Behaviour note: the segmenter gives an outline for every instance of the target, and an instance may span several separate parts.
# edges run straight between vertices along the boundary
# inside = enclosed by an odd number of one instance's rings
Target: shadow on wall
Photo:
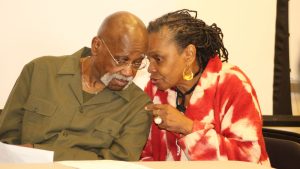
[[[297,73],[298,77],[294,80],[291,80],[291,95],[292,105],[292,109],[293,115],[300,115],[300,41],[299,44],[299,48],[297,56],[298,56],[297,59],[298,57],[297,64],[298,64],[297,69]]]
[[[298,67],[297,65],[298,71],[297,69],[298,74],[297,72],[298,76],[298,78],[297,78],[299,82],[300,80],[300,42],[299,40],[299,45],[298,52],[297,56],[299,57],[297,57],[298,59],[297,63],[298,61]]]

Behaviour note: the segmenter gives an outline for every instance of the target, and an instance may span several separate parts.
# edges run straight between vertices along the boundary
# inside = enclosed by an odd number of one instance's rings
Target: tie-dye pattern
[[[186,110],[185,115],[194,121],[193,132],[185,136],[159,129],[153,122],[148,140],[140,159],[146,161],[183,160],[236,160],[252,162],[270,166],[270,164],[266,150],[264,140],[262,134],[262,125],[261,112],[255,91],[246,75],[237,67],[226,63],[222,63],[218,57],[215,57],[210,60],[195,89]],[[146,86],[145,90],[152,99],[154,103],[161,104],[168,104],[175,106],[176,96],[176,92],[170,89],[165,91],[158,90],[150,81]]]

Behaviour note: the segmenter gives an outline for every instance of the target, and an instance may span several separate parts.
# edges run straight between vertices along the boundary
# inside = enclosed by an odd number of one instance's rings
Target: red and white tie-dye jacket
[[[255,90],[247,76],[237,67],[226,63],[222,63],[218,57],[215,57],[210,60],[199,81],[193,93],[185,113],[186,116],[194,121],[193,129],[192,133],[184,136],[164,130],[160,130],[155,123],[152,124],[148,140],[140,159],[144,161],[185,160],[233,160],[246,161],[268,165],[270,165],[262,133],[262,122],[261,113]],[[169,104],[175,107],[176,101],[176,91],[169,89],[165,91],[158,90],[156,86],[149,81],[145,89],[145,91],[152,99],[155,104]],[[209,127],[212,123],[213,128]]]

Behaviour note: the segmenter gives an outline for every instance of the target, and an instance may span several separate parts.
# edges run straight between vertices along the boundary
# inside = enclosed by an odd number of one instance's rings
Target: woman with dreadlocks
[[[145,90],[155,103],[145,108],[153,112],[154,120],[148,140],[141,157],[143,161],[152,160],[156,161],[173,160],[234,160],[247,161],[266,165],[270,165],[262,134],[262,125],[261,112],[255,91],[248,77],[237,67],[226,63],[228,59],[228,53],[223,44],[223,35],[221,29],[215,24],[209,25],[197,18],[197,11],[181,10],[164,15],[149,23],[148,29],[149,35],[149,46],[147,55],[150,62],[148,71],[151,75]],[[189,13],[196,13],[195,18]]]

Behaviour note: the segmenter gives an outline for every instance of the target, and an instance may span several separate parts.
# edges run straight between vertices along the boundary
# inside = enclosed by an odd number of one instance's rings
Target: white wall
[[[71,54],[83,46],[90,46],[91,40],[96,33],[99,26],[104,17],[118,10],[127,10],[137,15],[147,24],[151,20],[168,12],[184,8],[194,9],[198,11],[198,17],[210,24],[214,22],[223,29],[224,37],[224,42],[229,52],[229,62],[238,65],[251,79],[256,90],[263,114],[272,114],[273,69],[274,57],[275,24],[276,6],[276,0],[183,0],[112,0],[108,1],[94,0],[79,1],[69,0],[51,0],[47,1],[35,0],[18,1],[16,0],[0,0],[0,20],[1,24],[0,33],[0,49],[1,53],[0,74],[0,108],[3,108],[10,91],[23,66],[32,59],[44,55],[56,55]],[[136,81],[140,86],[144,86],[148,74],[144,71],[138,74]]]
[[[289,0],[289,22],[290,42],[290,59],[291,75],[291,79],[292,81],[296,81],[299,85],[300,83],[300,30],[300,21],[299,23],[300,14],[299,9],[300,11],[300,1],[298,0]]]

